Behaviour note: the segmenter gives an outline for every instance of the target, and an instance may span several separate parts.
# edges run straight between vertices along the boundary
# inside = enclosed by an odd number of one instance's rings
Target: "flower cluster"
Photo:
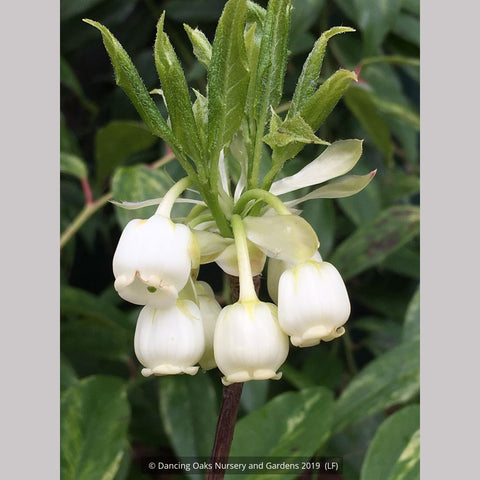
[[[125,227],[113,261],[116,289],[121,297],[143,307],[135,334],[135,353],[144,367],[143,375],[190,373],[219,366],[225,384],[256,379],[280,378],[279,369],[288,356],[289,342],[302,348],[334,339],[343,333],[351,309],[344,282],[334,266],[320,258],[318,237],[312,227],[301,217],[297,205],[311,199],[348,197],[366,187],[376,173],[343,176],[355,166],[362,153],[362,141],[353,138],[330,143],[315,134],[357,76],[354,71],[339,69],[319,84],[327,42],[334,36],[354,31],[351,27],[334,27],[324,32],[315,42],[303,66],[290,102],[279,108],[283,95],[283,79],[288,63],[288,37],[293,6],[291,0],[269,2],[266,9],[247,0],[227,0],[211,44],[202,31],[185,26],[194,54],[207,70],[207,84],[203,93],[194,89],[194,102],[180,61],[165,30],[165,11],[158,20],[154,51],[155,64],[161,88],[148,91],[126,51],[107,28],[94,20],[84,19],[100,31],[114,69],[117,84],[124,90],[151,132],[166,142],[187,176],[172,186],[162,199],[152,199],[122,207],[133,208],[159,204],[156,213],[149,219],[134,219]],[[201,265],[215,261],[224,272],[240,279],[238,301],[221,309],[208,285],[197,280]],[[320,155],[291,176],[282,176],[284,164],[298,155],[307,144],[325,146]],[[252,278],[268,268],[268,288],[273,303],[259,301]],[[170,213],[176,200],[196,203],[186,216],[173,222]],[[169,118],[164,118],[151,94],[159,93]],[[318,184],[304,196],[290,195]],[[197,196],[179,199],[187,188]]]
[[[332,264],[322,260],[319,251],[319,240],[314,230],[293,208],[299,201],[281,202],[280,196],[303,187],[324,181],[343,173],[345,165],[331,166],[332,150],[337,160],[342,149],[349,151],[348,170],[356,163],[361,152],[361,141],[343,141],[328,147],[322,155],[296,174],[273,183],[269,192],[261,189],[240,192],[229,215],[232,237],[222,236],[211,221],[206,220],[204,207],[201,215],[187,217],[186,223],[174,223],[170,217],[171,207],[191,182],[187,177],[175,184],[159,202],[157,212],[147,220],[135,219],[127,224],[121,236],[113,259],[114,285],[119,295],[127,301],[143,306],[137,322],[134,344],[136,356],[143,366],[142,375],[196,374],[200,367],[207,370],[217,367],[223,374],[222,382],[226,385],[252,380],[281,378],[279,369],[286,359],[289,351],[289,340],[296,347],[309,347],[342,335],[350,313],[350,302],[342,277]],[[221,308],[211,287],[198,279],[200,264],[215,262],[228,274],[239,277],[240,288],[237,302]],[[268,258],[267,288],[273,302],[263,302],[258,298],[252,278],[264,270]],[[335,183],[319,188],[334,191]],[[254,214],[256,205],[264,205]]]

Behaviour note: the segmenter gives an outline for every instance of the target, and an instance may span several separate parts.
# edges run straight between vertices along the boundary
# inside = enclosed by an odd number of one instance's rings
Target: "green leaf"
[[[133,154],[149,148],[155,143],[156,139],[146,127],[140,122],[124,120],[114,120],[98,130],[95,137],[95,155],[98,181],[103,182],[108,176],[112,174],[117,167],[125,163],[129,157]]]
[[[322,387],[314,387],[296,392],[289,392],[278,395],[264,406],[242,418],[237,424],[230,454],[231,457],[275,457],[275,462],[281,463],[283,459],[288,459],[294,456],[310,458],[327,440],[330,432],[332,416],[333,396],[331,391]],[[267,480],[271,479],[284,480],[296,478],[300,472],[286,470],[282,473],[268,474],[268,472],[245,476],[245,480]],[[234,480],[238,476],[226,474],[225,479]]]
[[[60,113],[60,151],[62,152],[74,154],[78,156],[82,155],[79,147],[77,138],[76,137],[66,124],[65,118],[63,114],[64,113]]]
[[[95,27],[101,32],[104,44],[113,66],[117,85],[121,87],[130,99],[147,126],[153,134],[160,137],[166,141],[174,151],[183,152],[180,144],[170,128],[161,115],[127,53],[118,41],[106,27],[97,22],[88,19],[84,19],[85,22]]]
[[[113,480],[125,453],[125,447],[130,414],[125,385],[123,381],[118,378],[105,376],[92,376],[79,381],[65,392],[61,398],[60,453],[61,479],[66,480]]]
[[[405,205],[407,206],[394,206],[382,211],[374,221],[360,227],[349,237],[337,247],[331,258],[331,262],[336,265],[343,277],[347,279],[381,262],[392,252],[396,250],[413,238],[419,233],[419,210],[417,206]]]
[[[375,54],[386,36],[394,24],[401,6],[401,0],[354,0],[354,4],[356,9],[357,20],[363,39],[364,55],[367,56]]]
[[[349,425],[344,429],[332,435],[329,441],[327,454],[337,454],[339,451],[343,457],[343,478],[346,480],[359,480],[360,469],[368,447],[372,440],[376,431],[385,418],[383,412],[382,412],[362,418],[353,424]]]
[[[73,367],[70,362],[64,354],[61,354],[60,359],[60,388],[62,392],[74,385],[78,381],[78,377]]]
[[[206,97],[201,94],[201,93],[194,89],[194,91],[196,98],[192,108],[196,124],[201,141],[202,144],[206,144],[208,132],[208,101]]]
[[[193,29],[188,25],[184,23],[184,28],[189,38],[193,48],[193,52],[197,59],[208,69],[211,60],[212,54],[212,47],[209,41],[203,32],[197,28]]]
[[[321,385],[334,390],[338,388],[342,381],[344,369],[342,358],[331,347],[330,351],[324,346],[324,348],[311,349],[305,359],[305,361],[302,367],[302,372],[310,378],[314,385]]]
[[[360,480],[384,480],[390,478],[390,474],[400,456],[408,444],[412,436],[419,429],[420,415],[420,409],[418,405],[411,405],[403,408],[389,417],[381,424],[372,441],[365,457],[361,472]],[[403,479],[406,477],[394,477]]]
[[[63,173],[69,174],[74,176],[81,180],[87,178],[88,174],[87,167],[83,159],[82,159],[76,155],[64,152],[60,152],[60,171]]]
[[[353,197],[351,196],[339,198],[336,202],[345,214],[355,225],[360,226],[375,219],[376,216],[380,213],[382,204],[378,183],[375,181],[369,185],[369,188],[361,190]]]
[[[396,463],[390,472],[387,480],[420,480],[420,430],[417,430],[413,435]]]
[[[241,406],[245,409],[247,413],[257,409],[263,406],[267,398],[268,390],[270,382],[269,380],[259,380],[257,381],[253,381],[245,382],[242,391],[241,399],[240,400]]]
[[[366,87],[353,85],[345,92],[344,100],[346,105],[366,131],[373,142],[386,158],[387,164],[391,165],[393,161],[393,144],[390,133],[390,129],[386,120],[379,115],[377,107]]]
[[[315,132],[331,112],[347,90],[352,80],[357,80],[355,73],[344,69],[340,69],[328,78],[318,89],[303,107],[300,111],[301,115]]]
[[[121,167],[116,170],[112,178],[112,188],[113,198],[118,201],[136,202],[156,198],[163,197],[167,190],[171,187],[173,183],[169,177],[161,170],[153,170],[144,165],[136,165],[129,167]],[[122,228],[131,220],[135,218],[149,218],[155,211],[157,206],[150,206],[139,209],[131,210],[117,208],[115,212],[118,220]]]
[[[420,118],[418,114],[409,108],[404,105],[382,99],[372,93],[371,98],[373,102],[380,111],[386,114],[393,116],[407,125],[418,131],[419,131],[420,127]]]
[[[267,11],[263,27],[263,32],[258,61],[255,91],[255,95],[256,113],[255,118],[260,119],[264,118],[266,122],[271,107],[276,108],[281,99],[283,88],[283,84],[287,62],[287,48],[289,36],[291,9],[291,0],[270,0],[268,4]]]
[[[408,341],[410,339],[415,339],[420,337],[420,288],[418,288],[412,298],[408,306],[403,327],[403,337],[404,341]]]
[[[296,114],[293,118],[288,118],[284,121],[273,131],[263,137],[263,141],[269,145],[275,153],[278,150],[282,151],[281,156],[282,161],[293,157],[290,153],[284,153],[286,150],[281,147],[293,146],[295,152],[298,143],[304,144],[311,143],[329,145],[329,142],[322,140],[315,135],[311,127],[305,121],[300,114]]]
[[[420,279],[420,255],[417,249],[408,248],[410,247],[406,246],[401,248],[387,257],[381,264],[381,268],[382,268],[395,273],[401,275],[416,279]]]
[[[313,227],[316,232],[320,242],[320,252],[323,258],[327,258],[329,255],[334,245],[336,226],[336,217],[333,202],[329,199],[318,199],[314,202],[309,202],[303,205],[302,217]]]
[[[67,287],[62,289],[61,302],[61,312],[64,318],[60,328],[61,350],[65,353],[75,366],[80,368],[84,366],[84,361],[113,360],[123,362],[130,358],[133,352],[133,331],[124,313],[94,295],[80,289]]]
[[[164,11],[157,25],[157,31],[154,49],[155,64],[161,83],[163,93],[166,103],[173,132],[187,154],[196,161],[200,161],[202,149],[195,122],[189,93],[187,84],[183,70],[167,35],[163,30],[164,24],[165,13]]]
[[[60,334],[61,350],[69,359],[80,376],[100,371],[105,372],[110,372],[108,365],[113,364],[118,370],[118,361],[124,365],[133,355],[133,339],[135,326],[124,312],[113,306],[112,302],[78,288],[70,287],[62,287],[60,309],[62,320],[60,327]]]
[[[344,390],[335,405],[335,414],[334,429],[338,431],[366,416],[371,415],[389,407],[407,402],[419,392],[419,339],[402,343],[388,352],[378,357],[361,370],[350,382]]]
[[[60,293],[60,309],[62,314],[69,315],[89,316],[101,320],[109,320],[118,326],[127,328],[127,318],[126,314],[113,305],[112,301],[101,297],[80,288],[76,288],[71,286],[62,286]]]
[[[417,174],[407,174],[402,170],[397,171],[390,169],[383,172],[384,174],[378,178],[382,195],[382,199],[385,204],[391,204],[396,203],[400,200],[404,200],[413,195],[417,195],[420,190],[420,180]]]
[[[285,362],[282,366],[282,378],[289,383],[295,388],[300,390],[312,387],[316,386],[314,382],[309,375],[292,366],[289,362]]]
[[[411,13],[416,15],[420,15],[420,0],[402,0],[402,9],[403,9]]]
[[[396,19],[395,23],[393,26],[392,30],[395,34],[419,47],[420,45],[420,22],[418,18],[411,15],[400,13]]]
[[[389,318],[371,316],[367,317],[356,318],[352,328],[363,331],[366,335],[362,335],[362,344],[370,350],[376,357],[390,350],[398,345],[401,340],[402,326],[399,322]]]
[[[342,33],[356,31],[352,28],[348,27],[333,27],[322,34],[315,44],[307,59],[304,64],[294,92],[287,118],[291,118],[304,107],[317,88],[320,73],[326,48],[329,39],[338,34]]]
[[[159,384],[159,401],[160,413],[164,427],[173,448],[177,456],[195,458],[210,456],[214,440],[218,409],[217,400],[215,390],[208,374],[200,372],[194,376],[178,375],[161,377]]]
[[[208,124],[209,128],[208,135],[209,154],[212,161],[217,163],[220,150],[231,141],[233,136],[240,126],[246,99],[248,84],[248,71],[246,51],[244,41],[244,32],[246,9],[246,0],[229,0],[226,5],[218,24],[213,44],[212,57],[208,70]]]
[[[265,18],[266,14],[266,10],[262,7],[253,1],[247,0],[247,14],[246,18],[247,20],[247,24],[257,23],[259,29],[263,25]]]

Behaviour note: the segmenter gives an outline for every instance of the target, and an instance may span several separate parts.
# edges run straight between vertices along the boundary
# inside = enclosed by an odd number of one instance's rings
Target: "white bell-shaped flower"
[[[295,266],[294,263],[274,258],[269,258],[268,262],[267,279],[267,289],[270,296],[274,303],[278,305],[278,288],[279,280],[284,271]],[[321,262],[322,260],[320,253],[317,250],[311,259],[317,262]]]
[[[286,359],[289,351],[288,336],[279,328],[276,305],[255,300],[241,301],[223,308],[217,321],[214,338],[214,349],[215,359],[219,369],[225,376],[221,379],[224,385],[251,380],[279,379],[282,374],[276,372]]]
[[[135,355],[143,366],[142,375],[147,377],[151,375],[164,375],[185,373],[191,375],[196,374],[199,367],[195,366],[203,355],[205,342],[203,328],[199,308],[195,303],[188,300],[179,300],[176,305],[167,309],[156,309],[146,305],[141,311],[137,322],[134,340]]]
[[[316,345],[322,340],[329,341],[343,334],[345,330],[342,326],[348,319],[350,312],[350,304],[348,294],[342,278],[336,268],[328,262],[309,260],[284,271],[281,275],[278,287],[278,302],[279,322],[281,327],[291,338],[291,343],[296,346],[305,347]]]
[[[123,231],[113,258],[113,271],[115,278],[114,286],[121,298],[138,305],[147,305],[157,308],[165,308],[175,305],[179,292],[185,285],[190,275],[192,265],[198,263],[198,247],[195,239],[189,228],[182,224],[175,224],[170,219],[156,213],[147,220],[134,219],[129,222]]]
[[[214,348],[213,344],[214,338],[214,333],[217,320],[222,309],[219,303],[216,301],[214,293],[212,289],[208,283],[201,281],[196,281],[195,286],[200,312],[204,330],[205,344],[205,350],[203,355],[199,362],[202,369],[207,370],[217,367],[214,356]]]

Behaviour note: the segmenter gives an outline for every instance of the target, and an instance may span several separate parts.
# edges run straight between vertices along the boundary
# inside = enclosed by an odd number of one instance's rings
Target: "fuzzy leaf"
[[[214,161],[218,160],[219,154],[223,147],[229,143],[240,126],[246,99],[248,84],[248,73],[247,60],[244,39],[244,32],[246,9],[246,0],[229,0],[226,5],[218,24],[213,45],[211,61],[208,70],[208,142],[210,158]]]
[[[209,41],[203,32],[197,28],[193,29],[188,25],[184,23],[184,28],[189,38],[193,48],[193,52],[197,59],[208,69],[211,60],[212,54],[212,47]]]
[[[287,50],[289,34],[291,10],[291,0],[269,0],[267,11],[263,27],[263,32],[258,61],[258,70],[255,90],[256,118],[261,118],[269,112],[271,107],[276,108],[281,98],[283,87],[283,83],[287,62]]]
[[[174,149],[182,151],[180,144],[170,128],[161,115],[127,53],[118,41],[106,27],[99,23],[88,19],[84,19],[85,22],[95,27],[101,32],[104,44],[113,66],[117,85],[121,87],[130,99],[147,126],[153,134],[162,138]]]
[[[352,80],[357,80],[356,73],[346,70],[340,69],[328,78],[318,89],[303,107],[300,111],[301,115],[315,132],[325,120],[348,88]]]
[[[266,143],[274,150],[278,148],[285,147],[291,144],[303,143],[304,144],[311,143],[329,145],[329,142],[322,140],[315,135],[312,129],[298,113],[293,118],[284,120],[276,129],[265,136],[262,140]]]
[[[157,34],[154,49],[155,63],[161,83],[163,93],[166,103],[173,132],[183,147],[187,154],[196,160],[200,158],[202,148],[195,123],[194,117],[187,84],[182,68],[168,37],[163,30],[164,24],[165,12],[164,11],[157,25]]]
[[[329,39],[338,34],[348,32],[354,32],[355,30],[349,27],[333,27],[322,34],[315,44],[307,59],[304,64],[302,71],[297,83],[288,114],[289,118],[293,117],[306,104],[317,88],[318,78],[320,73],[327,44]]]

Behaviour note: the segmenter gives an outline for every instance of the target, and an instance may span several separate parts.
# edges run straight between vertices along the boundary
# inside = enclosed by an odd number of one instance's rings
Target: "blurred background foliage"
[[[281,381],[248,382],[245,386],[231,455],[343,456],[343,474],[324,478],[374,480],[419,479],[419,103],[419,0],[293,0],[290,54],[284,89],[284,103],[291,97],[306,56],[322,32],[335,25],[353,26],[357,31],[330,39],[321,78],[326,78],[340,67],[355,70],[359,76],[317,134],[327,140],[364,138],[364,154],[353,172],[363,174],[377,168],[377,176],[363,192],[350,198],[306,201],[303,214],[319,235],[322,257],[335,264],[345,278],[352,303],[352,313],[343,338],[306,349],[291,348]],[[205,91],[205,68],[195,59],[182,23],[201,29],[211,41],[225,0],[61,0],[61,184],[61,229],[63,233],[82,212],[87,219],[61,250],[61,467],[63,480],[163,478],[142,473],[142,457],[207,457],[211,450],[221,395],[220,374],[217,369],[191,377],[142,378],[133,350],[133,335],[139,309],[125,303],[114,293],[111,260],[122,228],[130,218],[150,215],[155,206],[136,211],[121,210],[108,203],[108,199],[135,201],[158,197],[183,173],[177,162],[169,160],[166,144],[148,132],[125,94],[115,84],[112,68],[98,33],[80,20],[86,16],[105,24],[126,48],[149,90],[160,87],[152,55],[156,23],[162,11],[166,11],[165,28],[182,62],[190,87]],[[221,271],[213,264],[201,269],[200,279],[209,281],[221,301],[225,292]],[[309,145],[297,157],[287,163],[283,175],[291,174],[319,154],[321,146]],[[277,479],[296,478],[288,471]],[[300,478],[323,478],[306,472]],[[265,287],[260,293],[267,299]]]

